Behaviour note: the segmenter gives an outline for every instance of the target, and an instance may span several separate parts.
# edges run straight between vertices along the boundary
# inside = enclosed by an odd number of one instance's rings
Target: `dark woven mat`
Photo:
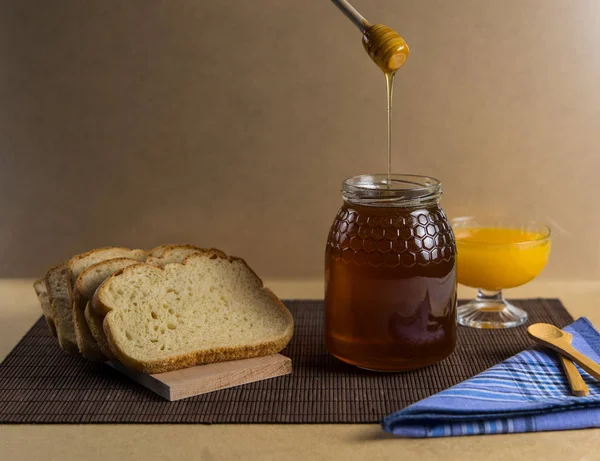
[[[523,350],[531,344],[524,327],[502,330],[481,330],[459,327],[457,351],[441,364],[412,372],[385,374],[366,371],[343,364],[326,353],[322,338],[323,301],[287,301],[296,322],[295,336],[283,354],[292,357],[294,372],[290,375],[219,391],[175,402],[167,402],[108,367],[65,355],[59,348],[55,338],[51,337],[43,320],[39,320],[0,365],[0,423],[377,423],[386,415],[466,379]],[[551,299],[531,299],[516,302],[528,311],[531,323],[546,322],[562,327],[571,322],[572,318],[559,301]]]

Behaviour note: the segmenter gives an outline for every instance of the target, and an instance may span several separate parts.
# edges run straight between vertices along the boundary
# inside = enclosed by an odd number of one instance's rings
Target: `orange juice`
[[[485,227],[477,228],[459,228],[455,228],[455,234],[457,246],[457,278],[459,283],[472,287],[491,291],[520,286],[535,278],[544,268],[548,260],[550,249],[550,240],[545,233],[528,231],[514,228],[489,228]]]

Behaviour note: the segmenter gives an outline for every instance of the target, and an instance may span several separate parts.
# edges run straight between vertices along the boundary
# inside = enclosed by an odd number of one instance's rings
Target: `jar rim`
[[[347,178],[343,181],[342,192],[344,199],[357,203],[372,204],[395,204],[396,206],[409,205],[414,202],[418,203],[439,200],[442,192],[441,182],[433,177],[410,174],[392,174],[388,179],[388,174],[364,174]]]

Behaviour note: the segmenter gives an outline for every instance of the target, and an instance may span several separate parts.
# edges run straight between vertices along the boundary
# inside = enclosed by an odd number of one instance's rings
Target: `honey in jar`
[[[344,202],[337,215],[331,228],[326,247],[325,280],[325,343],[329,352],[342,361],[364,368],[379,371],[405,371],[438,363],[454,351],[456,339],[456,249],[453,232],[439,203],[441,195],[441,184],[433,178],[410,175],[363,175],[346,179],[342,188]]]

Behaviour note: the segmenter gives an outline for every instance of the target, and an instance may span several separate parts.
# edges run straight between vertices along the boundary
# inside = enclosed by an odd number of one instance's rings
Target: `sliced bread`
[[[40,279],[34,282],[34,288],[41,306],[42,311],[47,324],[52,335],[56,337],[57,336],[56,329],[54,322],[52,311],[46,286],[45,279]]]
[[[71,304],[71,286],[67,261],[50,269],[47,273],[45,279],[48,296],[51,307],[53,320],[55,325],[59,344],[63,350],[72,355],[78,355],[79,351],[77,345],[73,324],[73,320]]]
[[[105,315],[103,327],[111,350],[118,360],[132,369],[147,373],[159,373],[214,362],[241,359],[272,354],[284,348],[293,335],[293,320],[291,314],[242,259],[224,256],[221,251],[190,254],[183,264],[168,264],[162,268],[147,264],[130,266],[115,273],[98,288],[93,298],[93,314]]]
[[[82,271],[95,264],[106,260],[118,258],[128,258],[135,259],[139,261],[144,261],[148,255],[146,251],[142,250],[117,247],[105,247],[92,250],[72,257],[68,262],[68,268],[71,279],[71,283],[74,284],[77,278]]]
[[[146,262],[158,266],[165,266],[166,264],[178,262],[181,263],[190,255],[196,253],[201,253],[210,252],[224,256],[227,256],[219,250],[201,248],[193,245],[179,244],[168,244],[156,247],[150,251]]]
[[[74,290],[76,298],[78,292],[84,291],[84,299],[79,300],[78,307],[80,310],[84,306],[83,315],[90,334],[98,348],[106,358],[113,360],[114,356],[110,350],[106,336],[103,329],[103,324],[104,314],[96,314],[90,306],[84,305],[87,301],[91,299],[95,291],[102,282],[109,276],[122,267],[111,269],[111,264],[110,260],[89,268],[80,275],[80,279],[87,271],[94,271],[96,275],[89,273],[85,275],[85,279],[82,279],[79,288]],[[148,263],[152,263],[159,266],[163,266],[169,263],[182,262],[189,254],[211,252],[211,254],[219,254],[227,257],[224,253],[219,250],[208,250],[190,245],[180,245],[170,244],[157,247],[150,251],[147,260]],[[77,310],[74,315],[76,326],[78,314]],[[132,264],[123,264],[124,268]],[[104,266],[99,266],[102,264],[107,264]],[[100,274],[96,271],[101,270]]]
[[[104,336],[96,338],[89,327],[85,317],[85,309],[87,304],[91,299],[95,291],[101,284],[108,277],[118,270],[131,265],[140,263],[140,260],[129,258],[116,258],[102,261],[92,265],[81,271],[76,280],[73,286],[73,318],[75,329],[77,344],[79,349],[83,356],[93,361],[105,361],[112,358],[109,350],[102,348],[99,344],[99,340],[105,342]],[[131,250],[132,255],[142,257],[144,253],[139,253],[140,250]],[[80,260],[75,269],[76,271],[84,267]]]
[[[74,282],[81,271],[90,265],[105,259],[130,256],[136,259],[145,259],[146,253],[142,250],[133,250],[125,248],[109,247],[92,250],[73,257],[68,261],[49,270],[46,276],[46,284],[60,346],[69,353],[75,355],[79,352],[73,318],[73,296],[72,291]]]
[[[87,326],[98,347],[105,357],[113,361],[115,358],[110,348],[103,329],[103,317],[95,315],[91,307],[91,302],[88,302],[85,307],[84,314]]]

